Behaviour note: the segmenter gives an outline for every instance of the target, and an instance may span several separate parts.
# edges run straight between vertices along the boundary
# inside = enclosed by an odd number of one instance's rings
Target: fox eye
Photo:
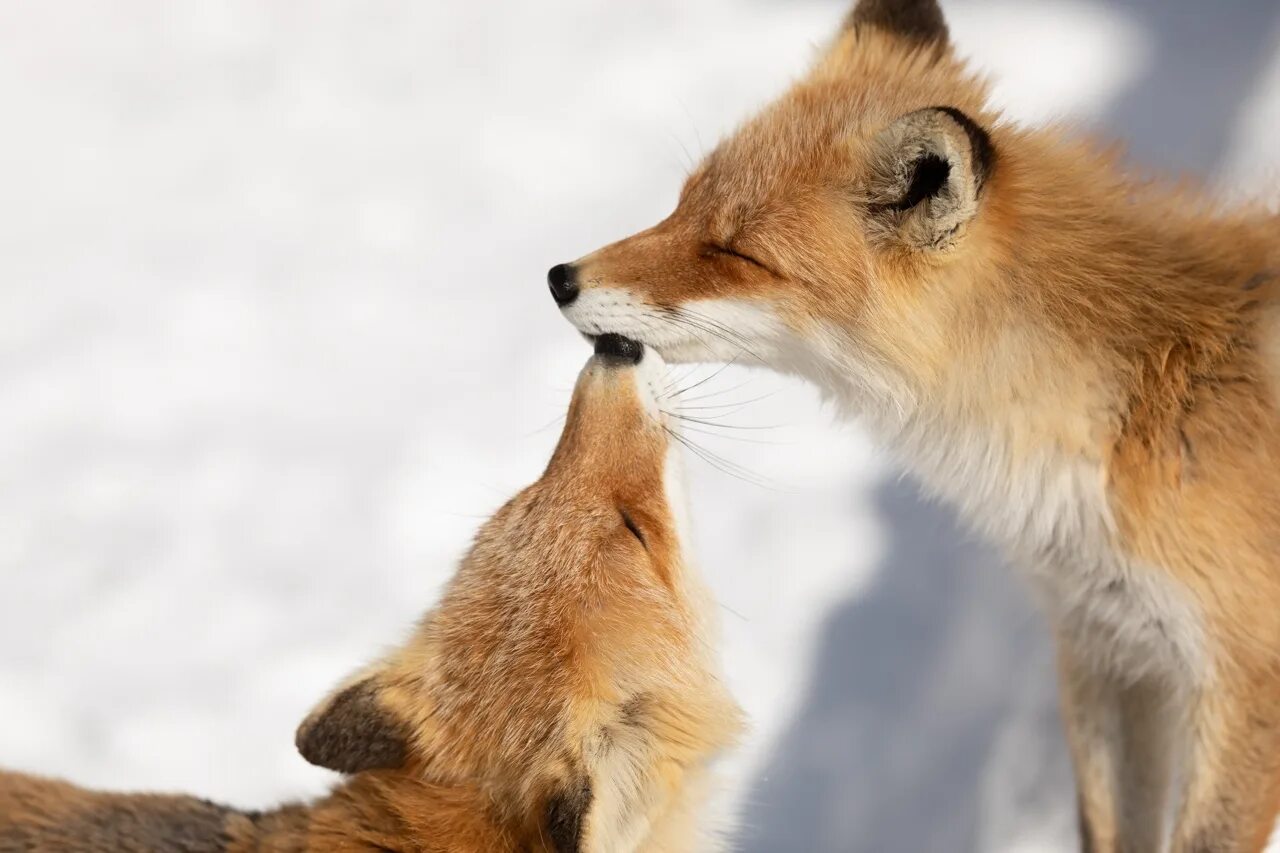
[[[624,526],[637,540],[647,551],[647,544],[644,536],[635,522],[625,509],[619,507],[619,511]]]
[[[738,259],[768,272],[773,272],[770,268],[754,257],[750,255],[728,246],[716,243],[708,243],[704,248],[703,254],[706,256],[725,256]]]

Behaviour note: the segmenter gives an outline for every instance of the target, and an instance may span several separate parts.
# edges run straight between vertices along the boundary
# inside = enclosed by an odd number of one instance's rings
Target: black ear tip
[[[941,8],[936,0],[859,0],[846,22],[847,27],[870,26],[922,44],[940,43],[945,44],[950,36]]]
[[[377,704],[375,691],[368,680],[347,687],[300,725],[295,736],[295,744],[301,756],[311,764],[339,772],[351,774],[373,769],[393,769],[402,767],[407,757],[407,737],[401,726]]]

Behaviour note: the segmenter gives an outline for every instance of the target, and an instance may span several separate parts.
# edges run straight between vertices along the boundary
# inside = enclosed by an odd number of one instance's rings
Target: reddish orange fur
[[[659,361],[651,353],[638,368],[594,357],[579,379],[560,443],[543,477],[506,504],[484,525],[442,599],[401,647],[357,676],[317,708],[299,730],[299,745],[310,759],[359,771],[314,804],[250,815],[188,798],[89,792],[64,783],[0,773],[0,852],[186,849],[190,851],[397,850],[436,853],[702,850],[717,843],[703,826],[709,761],[732,742],[740,726],[738,710],[719,682],[710,653],[711,616],[681,547],[679,509],[669,501],[675,463],[654,398]],[[643,545],[625,526],[624,510],[644,537]]]
[[[718,146],[688,179],[675,212],[655,226],[590,254],[574,264],[582,295],[562,310],[582,332],[632,334],[676,359],[758,361],[811,379],[886,435],[929,488],[957,502],[970,520],[1049,580],[1050,607],[1065,599],[1057,624],[1063,647],[1064,713],[1076,756],[1086,828],[1095,851],[1157,849],[1165,828],[1156,813],[1179,801],[1176,851],[1260,851],[1280,799],[1280,219],[1261,208],[1222,209],[1196,190],[1136,178],[1113,154],[1073,139],[1061,128],[1020,129],[989,107],[987,89],[931,27],[941,20],[924,0],[863,0],[810,74]],[[957,109],[987,134],[995,158],[986,180],[978,182],[978,144],[944,114],[932,126],[954,155],[947,163],[977,200],[954,216],[955,228],[929,232],[935,199],[894,209],[894,128],[935,106]],[[1172,792],[1175,758],[1186,750],[1186,790]],[[1101,629],[1142,636],[1128,650]],[[894,15],[909,17],[910,29],[894,31]]]

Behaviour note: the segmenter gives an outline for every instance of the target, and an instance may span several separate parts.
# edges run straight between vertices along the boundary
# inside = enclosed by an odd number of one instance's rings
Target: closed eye
[[[647,544],[644,536],[635,522],[625,509],[619,508],[619,512],[625,527],[639,542],[647,551]]]
[[[772,274],[774,274],[771,268],[756,258],[731,247],[713,243],[707,243],[704,249],[704,255],[713,256],[717,255],[731,257],[745,262]]]

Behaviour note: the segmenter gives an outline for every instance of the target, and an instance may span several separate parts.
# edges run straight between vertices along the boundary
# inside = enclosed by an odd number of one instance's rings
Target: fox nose
[[[565,307],[572,303],[577,297],[579,293],[575,268],[569,264],[558,264],[550,269],[547,276],[550,292],[558,306]]]
[[[644,355],[644,346],[635,340],[613,333],[606,333],[596,337],[594,351],[596,355],[607,361],[618,361],[634,365],[640,363]]]

